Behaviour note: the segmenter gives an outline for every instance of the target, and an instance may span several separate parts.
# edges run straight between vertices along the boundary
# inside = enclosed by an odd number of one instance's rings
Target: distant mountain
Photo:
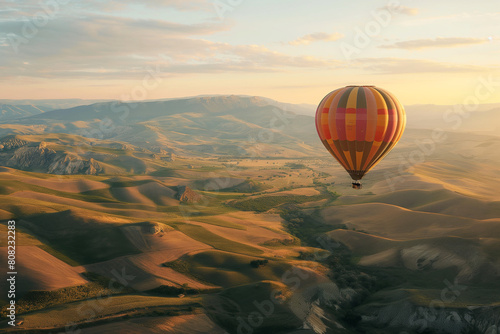
[[[20,105],[0,104],[0,122],[12,120],[39,114],[47,111],[52,110],[50,108],[41,106],[31,105]]]
[[[274,156],[308,156],[316,154],[318,144],[313,117],[302,115],[289,111],[291,107],[284,104],[282,109],[268,99],[256,97],[226,96],[202,97],[174,100],[126,103],[115,101],[50,111],[11,122],[12,132],[19,134],[32,134],[35,124],[41,133],[67,133],[92,138],[124,142],[150,150],[160,149],[178,154]]]
[[[117,101],[102,102],[42,112],[33,108],[9,108],[9,113],[14,119],[0,121],[0,139],[13,134],[30,144],[17,153],[5,144],[0,159],[9,162],[9,166],[37,166],[44,171],[52,165],[51,157],[57,157],[61,161],[72,161],[65,155],[76,156],[86,163],[85,168],[92,166],[96,172],[100,170],[90,159],[99,163],[102,170],[110,172],[123,169],[125,159],[129,168],[122,171],[144,171],[152,168],[158,159],[167,159],[170,154],[188,157],[257,157],[290,158],[322,156],[328,155],[317,138],[313,116],[303,115],[311,112],[313,106],[288,104],[261,97],[232,96],[209,96],[128,103]],[[457,114],[446,114],[453,107],[445,106],[422,105],[407,107],[408,129],[429,129],[440,128],[449,132],[460,121],[458,131],[494,131],[498,126],[500,105],[483,106],[466,118],[460,119]],[[46,154],[33,165],[28,160],[41,152],[40,146],[41,142],[47,142],[47,148],[56,151],[57,155]],[[79,152],[74,151],[75,144],[79,148]]]
[[[301,112],[301,108],[258,97],[226,96],[214,96],[171,100],[130,103],[112,101],[30,114],[23,118],[7,120],[0,123],[0,165],[39,172],[60,174],[143,173],[154,170],[165,161],[171,161],[173,155],[188,157],[262,157],[285,158],[321,156],[327,155],[317,137],[313,117],[294,113],[291,109]]]
[[[407,119],[407,127],[425,129],[431,129],[440,128],[446,131],[454,130],[458,131],[477,132],[493,135],[499,135],[500,131],[500,104],[486,104],[480,105],[476,108],[460,105],[415,105],[406,107]]]
[[[290,111],[294,113],[302,115],[315,116],[317,105],[309,104],[295,104],[285,103],[266,98],[261,98],[265,100],[270,104],[280,108],[286,111]]]
[[[87,105],[100,102],[110,101],[111,100],[99,99],[23,99],[19,100],[13,99],[0,99],[0,105],[5,104],[18,106],[23,105],[35,105],[40,108],[44,110],[50,110],[70,108],[81,105]]]
[[[281,109],[303,115],[314,116],[316,111],[317,105],[304,103],[300,104],[296,104],[280,102],[270,98],[258,96],[246,95],[236,95],[237,97],[246,98],[253,98],[260,99],[271,105],[278,107]],[[187,97],[179,98],[171,98],[140,101],[143,102],[153,102],[168,101],[186,99],[204,98],[223,97],[228,95],[200,95],[196,96]]]

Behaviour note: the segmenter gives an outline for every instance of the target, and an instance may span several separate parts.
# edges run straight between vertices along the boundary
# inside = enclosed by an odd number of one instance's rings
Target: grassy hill
[[[221,96],[139,103],[135,106],[110,102],[53,111],[0,124],[3,148],[0,152],[0,230],[5,237],[7,219],[17,219],[20,271],[19,302],[26,306],[17,315],[24,321],[19,330],[54,332],[72,320],[82,326],[82,332],[156,330],[186,333],[196,324],[219,331],[233,332],[259,310],[255,305],[278,297],[274,312],[254,328],[255,333],[294,331],[304,326],[328,333],[394,333],[419,331],[409,320],[421,320],[422,312],[432,311],[429,304],[442,299],[441,293],[455,283],[466,289],[445,302],[428,329],[457,334],[464,328],[451,325],[451,312],[480,319],[476,326],[495,325],[500,267],[500,212],[497,175],[500,158],[495,154],[499,141],[492,136],[446,132],[446,139],[422,149],[422,143],[433,136],[429,130],[409,129],[393,153],[365,177],[363,190],[351,190],[348,176],[319,145],[310,116],[293,116],[284,128],[272,128],[276,109],[269,101],[248,97]],[[114,124],[98,138],[85,137],[85,130],[97,129],[107,117]],[[93,278],[123,283],[126,289],[113,292],[109,286],[95,289]],[[95,312],[95,317],[75,313],[80,307],[109,304]],[[46,296],[55,303],[31,305],[29,297]],[[180,193],[186,186],[192,189],[188,200],[182,201]],[[38,152],[41,164],[24,164],[26,156],[35,159]],[[58,160],[61,173],[48,173],[51,165]],[[88,164],[85,168],[66,171],[77,161]],[[407,162],[419,152],[424,156],[414,164]],[[266,142],[262,134],[273,135]],[[122,119],[125,108],[131,113]],[[8,244],[0,239],[2,250]]]

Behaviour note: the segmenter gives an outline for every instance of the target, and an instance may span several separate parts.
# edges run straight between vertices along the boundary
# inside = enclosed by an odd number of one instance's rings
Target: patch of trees
[[[163,285],[154,289],[147,291],[154,294],[158,294],[168,296],[177,296],[182,294],[185,295],[196,295],[201,293],[202,291],[198,289],[192,288],[186,283],[181,286],[182,287],[169,286]]]
[[[258,268],[262,266],[264,266],[268,264],[268,260],[266,259],[263,260],[261,259],[257,260],[252,260],[250,263],[250,265],[254,268]]]
[[[284,165],[292,169],[307,169],[308,167],[306,165],[298,163],[287,163]]]
[[[291,246],[300,246],[300,241],[297,237],[293,237],[289,239],[281,239],[275,238],[262,243],[263,246],[272,247]]]
[[[285,226],[290,234],[298,238],[303,243],[309,246],[317,247],[318,243],[317,239],[324,233],[338,229],[347,229],[346,225],[339,222],[338,224],[332,223],[325,223],[318,210],[305,210],[292,205],[282,210],[280,215],[285,221]]]
[[[332,195],[328,194],[322,194],[318,195],[311,196],[301,195],[272,196],[264,196],[241,201],[232,202],[231,205],[236,208],[243,211],[251,211],[264,212],[283,204],[298,204],[302,203],[318,201],[322,199],[328,198]]]

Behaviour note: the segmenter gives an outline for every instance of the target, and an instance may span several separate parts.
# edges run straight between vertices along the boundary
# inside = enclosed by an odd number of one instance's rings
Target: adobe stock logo
[[[346,60],[351,60],[353,56],[358,55],[371,44],[373,38],[381,34],[382,30],[390,25],[393,19],[394,14],[399,13],[402,7],[400,2],[397,0],[391,0],[384,7],[371,11],[371,15],[372,19],[365,23],[364,27],[355,26],[354,33],[355,33],[351,43],[343,42],[341,43],[340,48]]]
[[[213,3],[214,8],[220,20],[222,20],[226,17],[226,13],[234,11],[234,10],[244,2],[244,0],[215,0]]]
[[[490,74],[487,76],[482,76],[478,77],[476,85],[469,95],[464,98],[462,103],[457,105],[452,106],[443,113],[442,118],[446,129],[438,128],[433,129],[428,138],[417,140],[414,143],[415,148],[410,152],[406,154],[399,154],[400,163],[396,172],[385,172],[386,181],[392,192],[396,190],[396,185],[405,181],[405,179],[415,172],[415,166],[425,162],[436,152],[438,145],[443,144],[447,141],[448,137],[447,131],[449,132],[459,130],[467,119],[477,111],[481,103],[485,103],[500,89],[500,77]]]
[[[13,33],[9,33],[6,35],[9,45],[13,48],[14,53],[18,54],[21,45],[26,45],[38,35],[41,29],[45,27],[50,21],[54,19],[61,9],[61,5],[66,5],[72,0],[49,0],[44,2],[40,2],[41,9],[29,18],[24,18],[24,22],[21,28],[20,34]]]

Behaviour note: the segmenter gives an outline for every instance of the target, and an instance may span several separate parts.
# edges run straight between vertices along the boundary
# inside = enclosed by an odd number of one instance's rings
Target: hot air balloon
[[[333,91],[324,97],[317,109],[316,116],[316,126],[319,137],[326,148],[339,163],[349,174],[354,181],[352,185],[356,190],[362,188],[359,180],[389,153],[402,136],[406,122],[406,116],[403,106],[392,94],[380,88],[373,86],[348,86]]]

